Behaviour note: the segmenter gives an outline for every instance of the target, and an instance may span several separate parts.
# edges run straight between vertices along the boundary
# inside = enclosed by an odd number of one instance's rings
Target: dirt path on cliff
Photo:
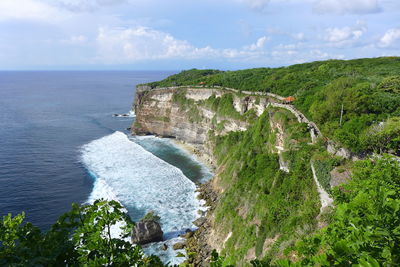
[[[333,200],[329,195],[324,189],[321,185],[318,180],[313,162],[311,162],[311,169],[313,174],[313,178],[317,186],[317,188],[319,195],[321,204],[320,213],[320,214],[328,207],[333,205]]]

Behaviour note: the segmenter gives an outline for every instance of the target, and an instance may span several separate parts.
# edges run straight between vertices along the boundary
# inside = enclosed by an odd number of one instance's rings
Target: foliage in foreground
[[[80,206],[74,203],[71,210],[60,217],[50,230],[44,233],[30,223],[24,223],[24,213],[13,217],[9,214],[0,221],[0,266],[164,266],[156,256],[146,257],[139,246],[135,246],[124,240],[130,233],[133,223],[124,211],[122,206],[116,201],[97,200],[91,205]],[[111,230],[123,224],[119,238],[111,237]]]

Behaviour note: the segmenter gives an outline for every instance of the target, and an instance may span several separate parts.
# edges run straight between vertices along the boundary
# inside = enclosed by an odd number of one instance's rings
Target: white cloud
[[[291,50],[298,49],[301,47],[301,43],[297,43],[299,44],[280,44],[275,47],[275,49],[287,50]]]
[[[380,39],[378,45],[379,47],[386,48],[392,47],[396,45],[398,48],[400,44],[400,28],[392,28],[394,29],[390,29],[387,31],[385,33]]]
[[[295,64],[314,61],[318,60],[337,59],[343,59],[345,55],[337,54],[318,49],[313,48],[303,43],[293,44],[288,45],[284,44],[277,45],[270,54],[269,62],[276,62],[279,64]]]
[[[352,27],[347,26],[345,27],[340,28],[336,27],[332,28],[328,28],[325,30],[325,34],[323,39],[328,42],[332,45],[338,47],[342,47],[354,45],[364,34],[367,30],[367,29],[363,22],[358,22],[356,26]]]
[[[208,57],[216,53],[216,51],[210,47],[197,48],[186,41],[177,39],[170,34],[145,27],[135,27],[137,28],[123,29],[116,29],[100,28],[97,38],[99,57],[102,61],[111,62],[128,62],[144,60],[182,58],[191,59]]]
[[[327,14],[331,13],[336,14],[362,14],[377,13],[383,10],[382,9],[378,0],[317,0],[314,4],[313,8],[315,12],[323,14]]]
[[[269,39],[268,37],[264,36],[260,38],[259,38],[256,43],[249,45],[244,47],[245,50],[248,50],[253,51],[263,49],[265,44]]]
[[[74,45],[81,45],[87,43],[88,39],[85,35],[74,35],[76,36],[71,36],[71,37],[67,39],[61,40],[61,43],[65,44]]]
[[[98,61],[105,63],[124,63],[148,60],[171,59],[213,59],[218,58],[239,59],[247,59],[259,57],[266,54],[264,47],[266,42],[268,41],[268,37],[264,36],[260,38],[254,43],[243,47],[239,49],[233,48],[220,49],[212,48],[211,46],[197,47],[185,40],[178,39],[168,33],[146,27],[140,26],[135,28],[121,29],[100,28],[97,37]]]
[[[240,2],[245,4],[252,9],[259,11],[263,11],[270,2],[270,0],[237,0]]]
[[[362,36],[365,31],[364,29],[353,29],[349,27],[338,28],[334,27],[336,28],[330,28],[326,29],[326,35],[325,40],[331,42],[341,42],[351,40],[357,40]]]
[[[322,51],[317,49],[315,49],[304,53],[293,59],[292,63],[298,63],[296,64],[308,62],[325,60],[334,59],[344,59],[345,57],[344,55],[338,54],[331,54],[327,52]]]
[[[23,20],[53,21],[55,21],[65,17],[66,14],[64,14],[57,9],[37,0],[0,0],[0,21],[5,20],[10,20],[14,19]]]
[[[295,40],[304,41],[306,38],[304,33],[302,32],[297,33],[291,34],[291,37],[295,39]]]
[[[93,11],[103,6],[107,6],[116,5],[126,2],[126,0],[42,0],[40,1],[46,2],[52,5],[67,9],[71,11],[76,12]]]
[[[205,60],[212,59],[225,60],[233,62],[247,62],[261,64],[275,64],[279,65],[307,61],[319,60],[335,58],[343,58],[343,55],[337,54],[332,54],[322,49],[316,49],[311,46],[304,43],[290,44],[283,44],[276,46],[271,50],[266,49],[266,45],[269,39],[266,35],[257,39],[254,43],[238,48],[228,48],[218,49],[210,46],[198,47],[185,40],[179,39],[168,33],[146,27],[140,26],[133,28],[100,28],[98,33],[97,40],[98,57],[96,61],[106,64],[125,63],[133,63],[156,60],[189,60],[198,59]]]

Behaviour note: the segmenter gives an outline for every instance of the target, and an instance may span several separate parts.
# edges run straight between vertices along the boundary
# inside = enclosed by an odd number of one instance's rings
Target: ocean
[[[191,222],[196,218],[200,204],[194,193],[196,182],[205,181],[211,177],[211,173],[192,156],[178,148],[171,140],[151,136],[143,137],[132,137],[127,130],[134,118],[130,117],[113,117],[113,114],[129,113],[133,102],[135,85],[141,83],[162,79],[174,73],[163,71],[116,71],[46,72],[0,72],[0,216],[25,212],[27,220],[45,231],[62,214],[70,209],[73,202],[82,204],[90,202],[97,198],[115,199],[122,203],[133,220],[139,220],[147,211],[154,210],[159,214],[167,243],[171,244],[177,240],[176,236],[187,228],[193,227]],[[158,254],[165,262],[178,263],[182,260],[177,259],[173,250],[161,251],[158,243],[145,247],[145,252]]]

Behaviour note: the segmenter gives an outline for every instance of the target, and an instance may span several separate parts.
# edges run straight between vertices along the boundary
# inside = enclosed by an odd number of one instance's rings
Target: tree
[[[380,124],[371,126],[365,133],[363,137],[364,141],[365,147],[372,151],[385,152],[391,152],[395,154],[400,154],[400,117],[391,117],[387,121]]]
[[[279,260],[275,263],[280,266],[398,266],[400,262],[400,211],[400,175],[398,162],[387,156],[381,159],[358,161],[356,165],[352,180],[347,184],[334,188],[335,208],[331,222],[328,226],[312,236],[306,238],[297,244],[291,255],[295,255],[299,260],[295,263],[285,260]]]
[[[379,85],[379,89],[382,89],[383,91],[391,93],[396,94],[400,93],[400,76],[398,75],[396,76],[391,76],[384,78],[382,82]]]
[[[86,205],[80,206],[74,203],[71,210],[60,217],[45,235],[36,227],[29,223],[23,224],[24,213],[14,217],[10,215],[4,217],[0,224],[0,266],[7,266],[164,266],[156,256],[145,256],[141,248],[126,241],[134,224],[119,203],[115,201],[100,200],[95,201],[92,205]],[[120,233],[118,237],[112,235],[112,229],[119,229]]]

